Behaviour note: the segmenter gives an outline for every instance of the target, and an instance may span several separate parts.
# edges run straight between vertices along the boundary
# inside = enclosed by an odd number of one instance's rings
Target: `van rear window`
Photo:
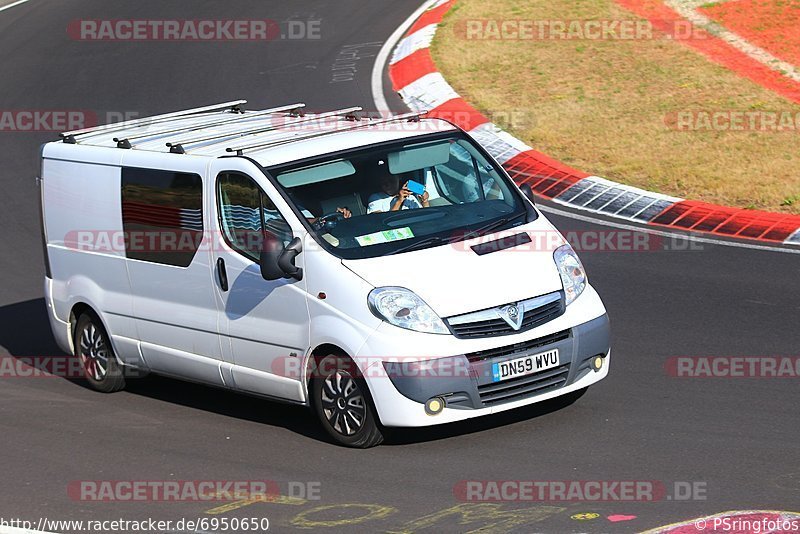
[[[126,258],[182,267],[189,267],[203,239],[202,178],[195,174],[125,167],[122,171],[122,182],[121,191],[123,230],[125,234]]]

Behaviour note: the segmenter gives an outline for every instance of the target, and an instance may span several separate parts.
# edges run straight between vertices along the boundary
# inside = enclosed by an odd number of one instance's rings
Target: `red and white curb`
[[[463,128],[487,149],[518,184],[530,184],[534,192],[557,203],[603,215],[659,226],[731,237],[794,245],[800,245],[800,216],[727,207],[669,196],[618,183],[574,169],[537,151],[498,127],[458,95],[437,70],[429,49],[439,24],[456,0],[437,0],[424,10],[397,44],[389,62],[389,74],[393,87],[413,111],[429,111],[428,116],[445,118]]]
[[[800,514],[794,512],[762,510],[736,510],[697,518],[647,530],[640,534],[698,534],[704,531],[713,532],[743,532],[786,533],[800,530]]]

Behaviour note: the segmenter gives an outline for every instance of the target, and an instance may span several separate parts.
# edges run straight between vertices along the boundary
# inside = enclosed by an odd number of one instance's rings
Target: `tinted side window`
[[[218,194],[220,210],[220,222],[224,237],[231,247],[253,260],[258,261],[264,236],[268,234],[286,244],[292,239],[291,228],[271,201],[251,178],[238,173],[222,173],[218,179]]]
[[[122,213],[123,227],[126,237],[126,258],[184,267],[190,265],[203,238],[202,178],[195,174],[134,168],[122,168]]]

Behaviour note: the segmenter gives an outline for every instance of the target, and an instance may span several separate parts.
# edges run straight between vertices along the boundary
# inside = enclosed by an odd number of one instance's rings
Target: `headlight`
[[[399,327],[419,332],[439,334],[449,334],[450,332],[438,316],[423,300],[410,290],[400,287],[381,287],[371,291],[368,297],[369,306],[372,312],[379,318]]]
[[[585,271],[578,257],[573,249],[568,243],[554,250],[554,260],[559,272],[566,295],[566,304],[568,305],[578,297],[585,289],[587,282]]]

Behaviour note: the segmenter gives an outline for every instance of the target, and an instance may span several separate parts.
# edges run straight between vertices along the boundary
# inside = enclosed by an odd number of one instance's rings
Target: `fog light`
[[[433,416],[439,414],[446,407],[446,402],[443,398],[439,397],[433,397],[428,400],[425,404],[425,410],[426,414]]]
[[[592,360],[591,366],[595,371],[599,371],[602,367],[604,363],[604,356],[602,355],[596,355]]]

